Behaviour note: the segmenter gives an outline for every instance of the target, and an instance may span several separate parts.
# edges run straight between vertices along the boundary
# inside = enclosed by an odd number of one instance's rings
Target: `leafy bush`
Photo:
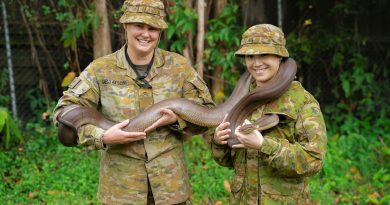
[[[388,80],[390,76],[387,68],[389,64],[389,51],[382,56],[383,63],[375,62],[372,53],[366,52],[362,49],[364,42],[360,38],[356,23],[354,28],[348,23],[350,19],[356,19],[360,11],[365,10],[363,1],[343,1],[335,4],[334,8],[330,9],[329,15],[316,18],[313,24],[298,25],[296,31],[291,32],[287,39],[290,52],[303,69],[315,69],[325,74],[320,81],[329,83],[330,94],[315,95],[320,99],[324,100],[329,104],[322,106],[328,130],[328,150],[322,172],[311,181],[312,195],[320,204],[390,204],[389,184],[390,180],[389,165],[390,151],[389,147],[390,135],[390,110],[389,106],[390,98],[386,97],[390,91]],[[303,14],[307,8],[317,8],[321,5],[317,2],[299,0],[298,3]],[[322,92],[326,90],[326,86],[322,86]],[[337,21],[331,20],[337,15]],[[306,17],[311,21],[310,16]]]
[[[8,94],[8,70],[4,68],[0,72],[0,107],[5,106],[3,107],[7,107],[9,104],[10,98]]]
[[[195,10],[185,7],[184,1],[177,1],[173,7],[171,8],[173,12],[170,16],[169,14],[168,18],[167,41],[161,41],[160,46],[168,49],[171,51],[182,53],[186,43],[187,43],[187,39],[186,35],[191,32],[196,30],[196,23],[197,15]]]
[[[0,182],[0,197],[2,200],[2,204],[59,204],[97,204],[96,194],[98,179],[98,169],[99,165],[98,160],[99,157],[98,152],[88,152],[78,148],[68,148],[61,145],[54,136],[56,136],[54,127],[41,127],[38,125],[25,136],[26,143],[15,146],[8,150],[0,152]]]
[[[210,149],[205,143],[201,136],[196,136],[191,139],[185,146],[185,154],[190,176],[190,181],[193,193],[192,198],[192,202],[195,204],[216,204],[216,202],[221,202],[227,204],[229,197],[229,182],[232,180],[233,170],[220,166],[213,160],[211,154]]]
[[[234,75],[234,82],[239,78],[233,74],[237,74],[231,69],[238,63],[238,59],[234,56],[235,49],[239,47],[241,38],[241,34],[245,31],[242,27],[237,25],[237,15],[239,15],[239,8],[237,4],[233,3],[229,3],[222,11],[220,15],[213,19],[208,22],[208,31],[206,34],[206,41],[209,47],[205,49],[205,60],[208,64],[209,69],[213,69],[217,66],[222,66],[223,70],[223,77],[226,78]]]
[[[8,110],[2,107],[0,107],[0,141],[1,145],[4,145],[5,149],[9,148],[11,142],[19,142],[23,141],[18,125],[18,123],[13,119]]]
[[[383,115],[377,119],[375,124],[371,124],[369,118],[359,119],[350,115],[348,117],[342,116],[345,122],[335,121],[327,121],[328,129],[328,149],[324,166],[322,172],[311,181],[311,186],[313,195],[316,200],[325,204],[386,204],[390,203],[390,174],[389,170],[390,164],[390,150],[389,146],[390,136],[390,121],[387,116]]]

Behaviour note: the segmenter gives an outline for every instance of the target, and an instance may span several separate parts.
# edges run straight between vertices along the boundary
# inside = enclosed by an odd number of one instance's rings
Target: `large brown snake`
[[[227,101],[213,108],[207,108],[189,100],[183,98],[167,99],[153,105],[146,110],[130,120],[128,125],[122,129],[130,132],[143,131],[161,117],[160,108],[167,108],[171,110],[183,119],[194,124],[206,127],[216,127],[221,123],[226,113],[229,113],[227,120],[230,122],[230,127],[232,131],[231,135],[228,140],[228,146],[239,143],[234,134],[235,128],[242,123],[247,116],[252,112],[254,108],[267,103],[281,96],[289,86],[294,78],[296,73],[296,64],[293,59],[289,58],[282,62],[279,71],[274,78],[265,85],[257,88],[248,94],[248,88],[252,77],[246,72],[242,75],[231,95]],[[99,112],[93,109],[74,104],[63,108],[62,112],[57,116],[58,126],[58,136],[61,143],[66,146],[73,146],[77,145],[77,128],[86,124],[92,124],[106,130],[117,123],[105,119]]]

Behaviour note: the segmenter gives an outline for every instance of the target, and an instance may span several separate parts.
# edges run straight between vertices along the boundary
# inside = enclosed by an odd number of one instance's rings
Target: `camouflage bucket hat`
[[[143,23],[159,29],[166,29],[168,26],[164,19],[165,16],[164,5],[160,0],[126,0],[123,5],[122,9],[124,12],[120,19],[120,23]]]
[[[239,50],[235,52],[235,55],[240,56],[248,55],[267,54],[273,54],[284,57],[289,57],[289,53],[285,47],[286,41],[284,37],[284,34],[281,29],[277,27],[270,24],[261,24],[250,27],[247,31],[245,31],[242,37],[241,44]]]

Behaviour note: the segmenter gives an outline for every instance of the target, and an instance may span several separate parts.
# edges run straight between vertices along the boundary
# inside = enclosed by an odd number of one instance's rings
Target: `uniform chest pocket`
[[[295,120],[285,115],[279,115],[279,123],[276,127],[276,131],[275,133],[277,138],[286,139],[291,143],[293,143],[296,141],[294,135],[295,137],[294,131],[295,133]]]
[[[177,98],[181,97],[181,90],[178,84],[180,82],[161,82],[157,81],[159,82],[153,82],[153,86],[152,84],[153,90],[153,95],[154,101],[155,103],[166,99],[173,98]]]
[[[101,101],[102,105],[108,107],[108,106],[112,107],[114,106],[120,108],[127,108],[134,109],[137,107],[135,102],[138,102],[138,93],[135,85],[105,85],[101,87]]]

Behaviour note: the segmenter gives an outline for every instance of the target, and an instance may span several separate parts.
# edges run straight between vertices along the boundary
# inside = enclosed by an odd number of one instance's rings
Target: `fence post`
[[[282,0],[278,0],[277,2],[278,18],[278,27],[282,29],[283,31],[283,11],[282,4]]]
[[[4,0],[1,0],[2,7],[2,11],[4,24],[4,31],[6,46],[7,59],[9,78],[10,93],[11,97],[12,109],[13,116],[16,120],[17,116],[17,105],[16,101],[15,90],[13,70],[12,58],[11,45],[9,35],[8,25],[7,16],[6,3],[5,5]]]

